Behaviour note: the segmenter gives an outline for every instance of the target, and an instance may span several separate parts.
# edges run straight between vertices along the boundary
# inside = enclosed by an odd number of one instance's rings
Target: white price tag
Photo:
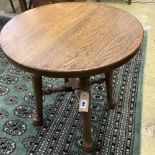
[[[79,112],[88,112],[89,104],[89,93],[82,91],[80,94],[79,107]]]

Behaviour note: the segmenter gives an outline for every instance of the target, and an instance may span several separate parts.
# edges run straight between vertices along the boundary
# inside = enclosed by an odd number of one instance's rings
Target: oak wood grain
[[[79,3],[60,3],[47,5],[27,11],[15,17],[5,25],[1,32],[0,39],[1,46],[9,60],[13,63],[26,70],[35,74],[57,77],[86,77],[111,70],[125,63],[135,55],[140,47],[143,39],[143,28],[140,22],[132,15],[124,11],[98,3],[92,3],[83,2]]]

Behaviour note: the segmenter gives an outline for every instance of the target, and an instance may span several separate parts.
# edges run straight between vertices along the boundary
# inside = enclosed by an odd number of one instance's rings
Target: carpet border
[[[136,108],[135,125],[134,141],[133,150],[133,155],[140,155],[141,141],[141,124],[142,112],[143,96],[143,79],[145,63],[145,59],[147,50],[147,30],[144,30],[144,38],[143,42],[142,47],[141,47],[143,51],[142,53],[141,60],[140,71],[138,83],[138,88],[137,97],[136,104],[137,102]]]

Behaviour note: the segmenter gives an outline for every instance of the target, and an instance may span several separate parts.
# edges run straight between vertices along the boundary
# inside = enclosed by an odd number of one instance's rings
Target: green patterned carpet
[[[23,71],[10,64],[0,49],[0,155],[5,155],[7,154],[16,155],[83,155],[88,154],[82,148],[82,130],[81,117],[78,108],[75,96],[71,93],[58,93],[44,97],[44,124],[40,127],[35,127],[32,123],[32,118],[35,112],[34,97],[30,78],[30,74]],[[89,154],[96,155],[131,155],[133,151],[135,132],[135,127],[136,107],[141,105],[141,103],[137,102],[137,96],[139,79],[142,55],[144,51],[142,47],[139,53],[129,62],[125,65],[115,70],[113,74],[114,95],[118,103],[117,107],[113,110],[109,110],[107,105],[105,83],[92,86],[91,90],[92,96],[92,109],[91,118],[92,136],[95,142],[95,148],[94,152]],[[64,79],[52,79],[43,77],[43,89],[47,89],[49,87],[54,87],[62,83]]]

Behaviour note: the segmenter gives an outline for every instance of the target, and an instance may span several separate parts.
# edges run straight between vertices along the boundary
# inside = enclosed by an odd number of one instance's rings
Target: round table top
[[[16,65],[26,70],[35,74],[57,77],[85,77],[109,71],[125,63],[135,55],[140,47],[143,39],[143,28],[140,22],[132,15],[124,11],[99,3],[89,3],[85,2],[77,3],[60,3],[47,5],[30,10],[16,16],[5,25],[1,32],[0,39],[1,46],[9,60]]]

